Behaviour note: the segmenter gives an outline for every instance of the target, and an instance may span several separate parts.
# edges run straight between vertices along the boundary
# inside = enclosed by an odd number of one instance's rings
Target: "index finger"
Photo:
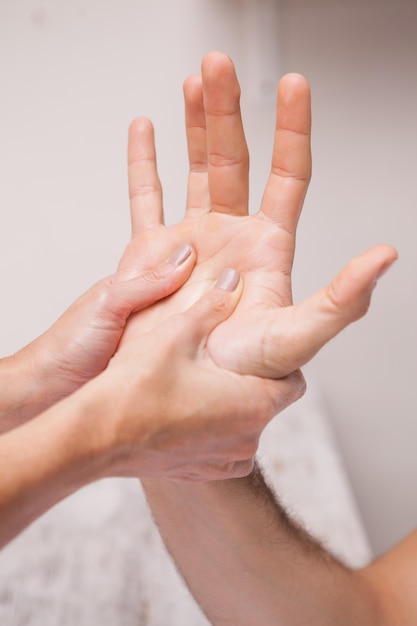
[[[162,187],[157,173],[156,156],[153,125],[147,118],[137,118],[130,124],[128,142],[128,181],[131,217],[132,236],[142,230],[163,224]]]

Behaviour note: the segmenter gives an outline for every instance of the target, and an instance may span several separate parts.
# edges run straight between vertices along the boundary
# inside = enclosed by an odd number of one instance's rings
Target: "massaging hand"
[[[123,342],[193,302],[225,265],[236,267],[244,278],[245,288],[238,308],[228,321],[217,328],[210,337],[208,350],[215,363],[236,372],[276,378],[285,376],[309,360],[322,346],[347,325],[366,313],[377,277],[396,259],[396,253],[390,246],[378,246],[352,261],[329,286],[295,307],[292,303],[290,278],[294,254],[296,227],[311,174],[310,137],[310,94],[307,82],[300,75],[288,75],[281,80],[278,93],[277,116],[271,171],[259,211],[248,216],[248,174],[249,160],[239,107],[239,87],[232,62],[221,53],[211,53],[202,62],[202,77],[191,76],[184,85],[190,169],[186,214],[183,221],[171,227],[163,226],[162,192],[157,174],[153,130],[149,121],[140,118],[131,125],[129,141],[129,182],[131,202],[132,239],[119,265],[118,278],[124,279],[160,261],[166,246],[175,246],[184,240],[191,242],[197,251],[197,264],[185,286],[173,296],[129,320]]]
[[[271,380],[238,374],[221,369],[213,362],[207,349],[207,342],[211,331],[231,315],[243,290],[238,272],[229,268],[198,302],[184,313],[173,316],[155,328],[121,347],[104,371],[76,391],[25,424],[0,437],[0,548],[53,505],[87,484],[109,476],[138,476],[144,478],[167,478],[183,481],[207,480],[240,477],[250,472],[260,433],[274,415],[296,399],[303,388],[301,375],[297,372],[282,380]]]
[[[121,282],[112,276],[100,281],[79,298],[53,325],[49,330],[15,355],[12,363],[15,373],[21,380],[21,386],[25,386],[25,372],[28,379],[27,388],[32,389],[35,381],[37,390],[16,417],[17,422],[26,420],[74,391],[104,370],[117,348],[130,313],[142,309],[167,296],[180,287],[189,277],[196,260],[195,252],[190,245],[183,244],[175,250],[167,241],[161,252],[161,262],[154,268],[136,273],[134,278]],[[13,417],[10,424],[3,424],[4,429],[14,425]]]
[[[260,434],[270,419],[299,397],[304,388],[302,376],[297,372],[280,381],[239,374],[220,368],[214,363],[207,346],[211,332],[232,314],[244,288],[237,272],[228,268],[221,273],[217,282],[187,311],[172,316],[152,330],[120,346],[105,372],[78,391],[78,398],[90,398],[94,409],[89,411],[98,441],[105,439],[108,461],[104,465],[110,475],[168,478],[179,480],[210,480],[245,476],[251,471]]]

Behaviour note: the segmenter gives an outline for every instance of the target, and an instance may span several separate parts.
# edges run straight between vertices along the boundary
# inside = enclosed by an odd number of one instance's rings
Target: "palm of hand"
[[[329,286],[296,306],[292,305],[290,277],[295,247],[295,231],[310,178],[311,166],[310,143],[310,91],[304,78],[290,74],[281,81],[278,92],[277,117],[271,171],[259,212],[248,216],[248,154],[240,113],[239,100],[240,92],[233,64],[224,54],[212,53],[203,60],[202,77],[190,77],[185,84],[186,124],[190,166],[186,215],[183,221],[171,227],[163,226],[162,193],[157,173],[153,129],[147,120],[138,120],[132,124],[129,140],[129,181],[133,237],[120,262],[118,276],[122,280],[135,274],[138,270],[154,266],[165,258],[166,252],[183,242],[191,243],[197,251],[197,264],[187,283],[169,298],[130,318],[121,343],[154,327],[171,315],[187,308],[213,283],[224,268],[232,266],[241,272],[244,282],[243,295],[233,315],[212,332],[205,347],[216,365],[241,373],[271,378],[284,377],[305,363],[330,339],[352,321],[362,316],[368,308],[372,290],[379,273],[395,259],[397,253],[388,246],[379,246],[351,262]]]
[[[261,348],[271,322],[277,323],[281,330],[278,343],[284,347],[287,338],[291,336],[292,312],[290,274],[292,261],[293,237],[261,214],[243,217],[213,212],[197,218],[186,218],[180,223],[171,227],[159,226],[145,231],[132,239],[121,260],[118,271],[121,277],[130,275],[139,269],[136,259],[140,258],[141,269],[154,266],[163,260],[164,251],[182,241],[190,242],[197,251],[198,262],[190,278],[180,290],[163,301],[131,317],[128,322],[122,342],[130,341],[132,337],[149,330],[170,316],[191,306],[201,294],[212,286],[222,269],[232,267],[238,269],[243,276],[245,288],[237,309],[231,318],[218,327],[211,335],[208,346],[209,354],[217,365],[240,373],[279,377],[284,376],[294,370],[293,365],[286,362],[284,352],[281,366],[276,358],[270,371],[265,360]]]
[[[294,253],[295,229],[308,183],[310,170],[309,132],[310,118],[308,85],[300,77],[283,88],[281,121],[289,128],[289,140],[278,128],[273,160],[276,175],[271,175],[260,211],[255,215],[248,215],[248,156],[239,107],[239,87],[233,65],[227,57],[215,53],[207,56],[203,62],[202,77],[190,77],[185,84],[186,123],[190,165],[187,205],[185,220],[169,228],[162,225],[162,204],[160,183],[157,175],[153,129],[147,120],[138,120],[132,125],[129,140],[129,180],[133,236],[119,264],[118,275],[121,280],[160,262],[168,247],[172,249],[184,241],[193,245],[197,252],[197,264],[187,283],[169,298],[130,318],[122,340],[122,345],[134,336],[150,329],[171,315],[187,308],[206,290],[210,287],[224,268],[233,267],[241,272],[244,282],[244,290],[238,306],[231,318],[213,331],[208,342],[209,354],[217,365],[242,373],[274,377],[284,376],[300,366],[297,358],[288,361],[286,345],[292,334],[293,313],[290,276]],[[280,331],[274,342],[280,345],[282,357],[275,352],[271,362],[265,344],[272,326]],[[275,206],[281,196],[285,196],[281,206]]]

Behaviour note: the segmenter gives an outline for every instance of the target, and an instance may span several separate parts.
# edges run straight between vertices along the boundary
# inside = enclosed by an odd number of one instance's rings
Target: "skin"
[[[118,350],[106,370],[78,390],[25,424],[15,428],[0,437],[0,545],[4,545],[55,503],[90,482],[109,476],[169,477],[178,481],[202,480],[245,475],[250,471],[259,433],[274,414],[295,400],[301,388],[298,374],[278,381],[240,375],[217,368],[207,352],[207,339],[214,328],[231,315],[239,300],[243,286],[238,273],[234,273],[236,280],[229,282],[221,275],[218,282],[186,312],[176,315]]]
[[[188,307],[225,263],[240,270],[245,282],[245,290],[238,308],[232,318],[210,337],[209,350],[216,363],[237,372],[277,378],[285,376],[311,359],[318,349],[351,322],[361,317],[367,310],[377,277],[396,259],[396,252],[389,246],[377,246],[351,262],[328,287],[299,304],[293,306],[290,279],[295,247],[295,232],[311,173],[310,136],[311,123],[309,86],[304,78],[294,74],[286,76],[279,85],[278,112],[271,171],[259,211],[248,216],[248,154],[239,107],[239,87],[232,61],[219,53],[211,53],[202,62],[202,78],[193,75],[185,82],[186,120],[190,167],[186,213],[183,222],[167,227],[162,224],[162,192],[157,173],[152,124],[140,117],[131,124],[129,136],[129,184],[131,203],[132,239],[121,260],[118,271],[121,276],[131,276],[137,269],[160,260],[159,246],[167,242],[190,241],[198,253],[197,265],[186,285],[170,299],[129,320],[124,337],[124,341],[176,310]]]
[[[168,295],[180,287],[190,275],[196,259],[194,249],[184,244],[178,249],[166,248],[161,263],[148,271],[138,272],[129,281],[116,281],[114,275],[103,279],[81,296],[53,325],[50,329],[14,355],[0,360],[0,432],[4,432],[32,418],[62,398],[67,396],[104,370],[119,344],[130,313],[143,309]]]
[[[310,94],[307,82],[300,75],[289,75],[282,80],[279,89],[279,104],[271,171],[260,210],[253,215],[247,215],[248,171],[249,160],[239,109],[239,87],[233,65],[225,55],[213,52],[203,60],[202,72],[205,88],[203,93],[201,77],[191,76],[185,83],[187,137],[189,146],[190,172],[185,219],[170,228],[163,225],[162,189],[157,174],[152,124],[140,117],[131,124],[128,151],[132,236],[115,274],[94,287],[70,308],[50,330],[14,356],[0,362],[0,377],[9,382],[13,372],[24,378],[24,395],[11,383],[0,399],[0,427],[5,429],[29,418],[80,387],[103,370],[119,344],[150,329],[173,314],[186,309],[215,281],[221,270],[228,266],[235,267],[243,276],[245,287],[238,309],[228,323],[221,326],[210,338],[209,351],[216,363],[239,373],[279,378],[293,372],[312,357],[328,340],[366,312],[377,277],[396,259],[396,252],[389,246],[377,246],[351,262],[328,287],[298,305],[292,305],[290,276],[295,248],[295,231],[311,172],[310,139]],[[197,263],[191,275],[172,274],[165,286],[158,282],[163,264],[170,254],[184,243],[191,244],[197,255]],[[161,293],[155,295],[155,301],[176,290],[189,275],[188,282],[174,296],[129,317],[130,313],[143,308],[135,299],[138,287],[133,281],[144,271],[154,271],[159,268],[150,283],[158,283]],[[82,335],[83,343],[73,339]]]
[[[225,241],[220,252],[248,275],[246,296],[233,316],[212,335],[208,346],[214,358],[236,369],[253,368],[262,375],[284,374],[288,367],[299,365],[316,351],[315,340],[324,342],[341,326],[361,316],[366,311],[374,284],[397,256],[390,246],[378,246],[351,262],[329,287],[295,308],[291,302],[289,278],[293,256],[295,228],[308,182],[310,167],[309,133],[310,122],[308,85],[302,77],[291,75],[284,78],[279,85],[277,120],[271,173],[259,213],[249,218],[246,214],[247,184],[247,153],[238,105],[239,92],[233,66],[228,58],[216,53],[204,58],[201,79],[193,76],[185,84],[186,113],[190,160],[190,178],[186,219],[207,220],[205,224],[242,238],[237,248]],[[192,484],[147,480],[142,481],[154,516],[166,544],[184,578],[212,624],[222,626],[228,624],[272,626],[277,624],[346,625],[366,624],[378,626],[411,625],[415,623],[417,611],[413,582],[417,574],[417,532],[413,534],[395,549],[362,570],[352,571],[327,552],[288,516],[266,483],[259,468],[255,468],[246,478]],[[245,221],[252,225],[256,234],[250,247],[245,240]],[[131,153],[139,130],[143,132],[142,121],[131,129]],[[131,189],[139,189],[140,171],[131,172]],[[188,284],[205,274],[200,264],[194,271]],[[261,356],[254,348],[254,335],[263,347]],[[306,334],[317,325],[313,340],[305,342]],[[272,265],[277,275],[275,283],[268,282]],[[207,270],[211,256],[198,258]],[[239,329],[239,337],[231,331],[234,321]]]
[[[147,120],[137,119],[131,126],[129,144],[129,180],[133,235],[115,275],[103,290],[106,295],[151,272],[158,282],[162,272],[153,270],[181,244],[190,243],[197,257],[192,275],[193,257],[176,284],[157,292],[160,298],[176,289],[189,276],[187,283],[177,293],[128,317],[128,313],[141,308],[136,304],[118,308],[119,299],[93,292],[68,313],[58,332],[56,327],[21,360],[17,356],[0,369],[7,382],[12,367],[16,376],[21,369],[34,389],[22,395],[13,384],[3,403],[3,414],[10,415],[10,407],[20,407],[25,421],[33,397],[39,405],[49,405],[64,397],[35,419],[0,437],[1,459],[8,471],[0,492],[1,542],[7,541],[50,506],[87,482],[108,475],[135,475],[150,479],[169,477],[179,489],[192,481],[203,481],[208,488],[250,473],[259,436],[269,419],[304,392],[304,383],[298,368],[340,330],[366,312],[377,276],[393,262],[397,253],[388,246],[379,246],[351,262],[328,287],[297,306],[292,305],[290,275],[294,251],[295,230],[310,175],[309,126],[309,90],[306,81],[297,75],[286,77],[280,86],[279,107],[271,173],[259,213],[247,215],[247,155],[238,103],[239,89],[233,66],[228,58],[214,53],[203,60],[202,80],[192,77],[185,86],[191,170],[185,220],[173,227],[164,227],[160,185],[157,177],[152,125]],[[211,286],[225,267],[235,267],[242,279],[234,291]],[[70,339],[84,331],[89,348],[85,351]],[[62,346],[74,346],[69,360]],[[51,371],[60,373],[48,383]],[[42,364],[34,376],[34,362]]]

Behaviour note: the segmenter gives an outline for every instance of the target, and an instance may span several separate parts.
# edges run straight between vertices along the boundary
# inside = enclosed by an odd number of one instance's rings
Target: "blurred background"
[[[305,370],[307,380],[321,389],[374,552],[379,555],[416,526],[417,434],[416,366],[417,272],[416,112],[417,108],[417,3],[413,0],[77,0],[0,0],[0,191],[1,305],[0,354],[9,355],[46,329],[79,294],[100,278],[113,272],[130,233],[126,178],[126,145],[128,124],[137,114],[151,117],[155,125],[167,224],[180,220],[184,210],[187,163],[183,120],[182,81],[188,74],[198,72],[202,55],[217,48],[234,59],[242,87],[242,107],[251,157],[251,207],[256,211],[268,173],[273,136],[275,87],[281,73],[293,70],[305,74],[311,83],[313,98],[313,178],[300,224],[294,278],[296,302],[325,285],[350,258],[376,243],[389,242],[399,249],[400,260],[378,284],[368,316],[335,339]]]

